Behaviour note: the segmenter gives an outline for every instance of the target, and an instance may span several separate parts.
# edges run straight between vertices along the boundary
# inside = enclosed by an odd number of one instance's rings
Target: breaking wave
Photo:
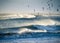
[[[20,27],[10,28],[0,29],[0,35],[1,39],[11,39],[24,38],[37,38],[50,37],[60,37],[60,26],[59,25],[55,26],[56,25],[49,26],[37,25],[31,25],[27,26],[24,26]]]
[[[26,15],[24,14],[24,16],[23,15],[17,15],[15,16],[14,14],[14,17],[12,16],[12,18],[9,18],[9,17],[11,17],[11,15],[8,16],[7,19],[5,18],[5,19],[3,19],[4,17],[2,17],[2,19],[0,19],[0,36],[2,40],[4,36],[4,38],[9,38],[10,37],[10,38],[16,38],[16,37],[20,37],[20,38],[33,38],[33,37],[36,38],[36,37],[50,37],[51,36],[51,37],[54,37],[55,36],[55,37],[59,37],[60,36],[60,16],[50,16],[49,14],[48,16],[45,15],[45,16],[44,15],[34,15],[32,14],[32,15],[27,15],[27,14]],[[15,18],[17,16],[17,18]],[[5,17],[6,17],[6,16]],[[18,16],[19,16],[19,17]],[[9,19],[8,18],[9,18]],[[12,19],[13,18],[13,19]]]
[[[28,26],[28,25],[44,25],[44,26],[47,26],[47,25],[60,25],[60,15],[57,14],[57,15],[55,15],[53,14],[54,16],[51,15],[51,16],[49,15],[48,16],[44,16],[44,14],[43,15],[42,14],[39,14],[39,15],[37,14],[36,16],[35,14],[30,14],[29,15],[27,14],[25,15],[25,14],[22,15],[23,14],[17,16],[17,14],[9,15],[8,14],[5,14],[5,16],[3,16],[4,14],[1,14],[1,17],[0,17],[0,23],[1,25],[0,25],[0,28],[12,28],[12,27],[21,27],[21,26]],[[7,18],[9,18],[9,19],[5,19],[7,15]],[[24,16],[21,19],[20,16]],[[17,16],[18,18],[13,18]],[[1,17],[4,19],[1,19]],[[10,17],[12,17],[10,18]],[[12,19],[11,18],[12,18]]]

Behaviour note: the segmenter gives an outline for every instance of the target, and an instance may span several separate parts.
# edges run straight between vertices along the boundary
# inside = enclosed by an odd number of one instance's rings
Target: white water
[[[60,14],[52,14],[54,13],[50,14],[44,13],[46,14],[41,13],[37,14],[38,13],[34,14],[36,13],[23,13],[21,14],[0,14],[0,20],[4,20],[2,21],[0,21],[0,28],[7,28],[18,27],[31,25],[45,25],[43,26],[52,25],[60,25],[60,21],[56,21],[59,19],[53,20],[55,19],[51,19],[51,17],[55,18],[59,18],[57,17],[60,16]],[[8,19],[16,19],[14,18],[19,18],[19,20],[5,20]],[[24,19],[25,20],[20,20],[20,18],[28,18],[28,20]],[[46,15],[47,15],[47,16],[46,17]],[[38,17],[37,18],[37,16],[38,16]],[[31,18],[32,18],[32,19],[31,20]],[[30,20],[29,21],[29,19],[30,19]]]
[[[32,32],[37,32],[35,33],[40,32],[47,32],[47,30],[34,30],[26,28],[22,28],[16,33],[23,34],[21,33]]]

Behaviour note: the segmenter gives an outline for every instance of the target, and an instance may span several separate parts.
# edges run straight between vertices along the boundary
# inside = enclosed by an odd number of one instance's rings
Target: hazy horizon
[[[33,11],[38,12],[60,12],[60,0],[0,0],[0,13],[3,12],[1,13],[6,13],[10,12],[8,13],[17,12],[15,13],[20,12],[35,12]]]

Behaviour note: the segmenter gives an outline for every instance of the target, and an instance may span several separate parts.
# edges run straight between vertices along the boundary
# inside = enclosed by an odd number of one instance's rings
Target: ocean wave
[[[1,15],[0,18],[0,28],[7,28],[18,27],[31,25],[42,25],[46,26],[49,25],[60,25],[60,18],[59,20],[60,16],[59,14],[50,14],[52,15],[48,14],[38,14],[38,13],[36,14],[32,13],[33,14],[28,13],[29,14],[0,14]],[[11,16],[11,20],[10,18]],[[46,15],[48,16],[45,16]],[[14,18],[15,17],[17,18]],[[1,18],[2,18],[2,19],[1,20]],[[6,18],[8,19],[5,19]],[[4,19],[4,20],[3,21],[3,19]]]
[[[26,19],[22,20],[18,19],[20,20],[6,20],[2,21],[4,20],[0,21],[0,28],[7,28],[18,27],[31,25],[45,25],[43,26],[52,25],[60,25],[60,22],[49,19],[36,20],[24,20]]]
[[[57,13],[17,13],[19,14],[15,13],[4,13],[6,14],[3,13],[1,14],[0,15],[0,20],[12,19],[25,18],[29,18],[27,19],[31,18],[35,18],[35,20],[38,16],[39,18],[37,19],[42,18],[40,19],[45,18],[50,18],[54,19],[55,17],[55,19],[60,18],[60,14],[59,13],[55,14]]]
[[[11,19],[22,18],[35,18],[37,16],[30,14],[0,14],[0,20]]]
[[[21,28],[23,29],[19,29],[21,30],[17,32],[20,34],[28,32],[47,32],[47,30],[34,30],[26,28]]]
[[[49,37],[56,37],[60,38],[60,26],[58,24],[57,26],[55,25],[49,26],[51,25],[46,26],[40,25],[31,25],[27,26],[17,27],[12,28],[8,28],[0,29],[0,39],[16,39],[21,38],[19,39],[24,38],[22,39],[27,38],[43,38],[46,37],[44,38]]]
[[[32,32],[38,33],[45,32],[58,33],[60,32],[60,26],[58,24],[57,26],[55,25],[49,26],[51,25],[46,26],[40,25],[30,25],[28,26],[16,27],[12,28],[8,28],[0,29],[0,33],[18,33],[22,34],[23,33],[27,33],[31,32],[34,33]]]

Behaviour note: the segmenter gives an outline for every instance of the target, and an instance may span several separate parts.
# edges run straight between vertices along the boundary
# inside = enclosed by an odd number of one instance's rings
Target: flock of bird
[[[54,0],[48,0],[46,3],[48,6],[47,10],[52,10],[53,7],[54,9],[54,5],[52,1]],[[60,9],[59,11],[60,5],[58,5],[58,8],[56,10],[57,12],[60,11]],[[42,8],[43,12],[45,9],[44,5]],[[29,3],[27,7],[29,8],[30,7]],[[35,12],[35,8],[33,11]]]

